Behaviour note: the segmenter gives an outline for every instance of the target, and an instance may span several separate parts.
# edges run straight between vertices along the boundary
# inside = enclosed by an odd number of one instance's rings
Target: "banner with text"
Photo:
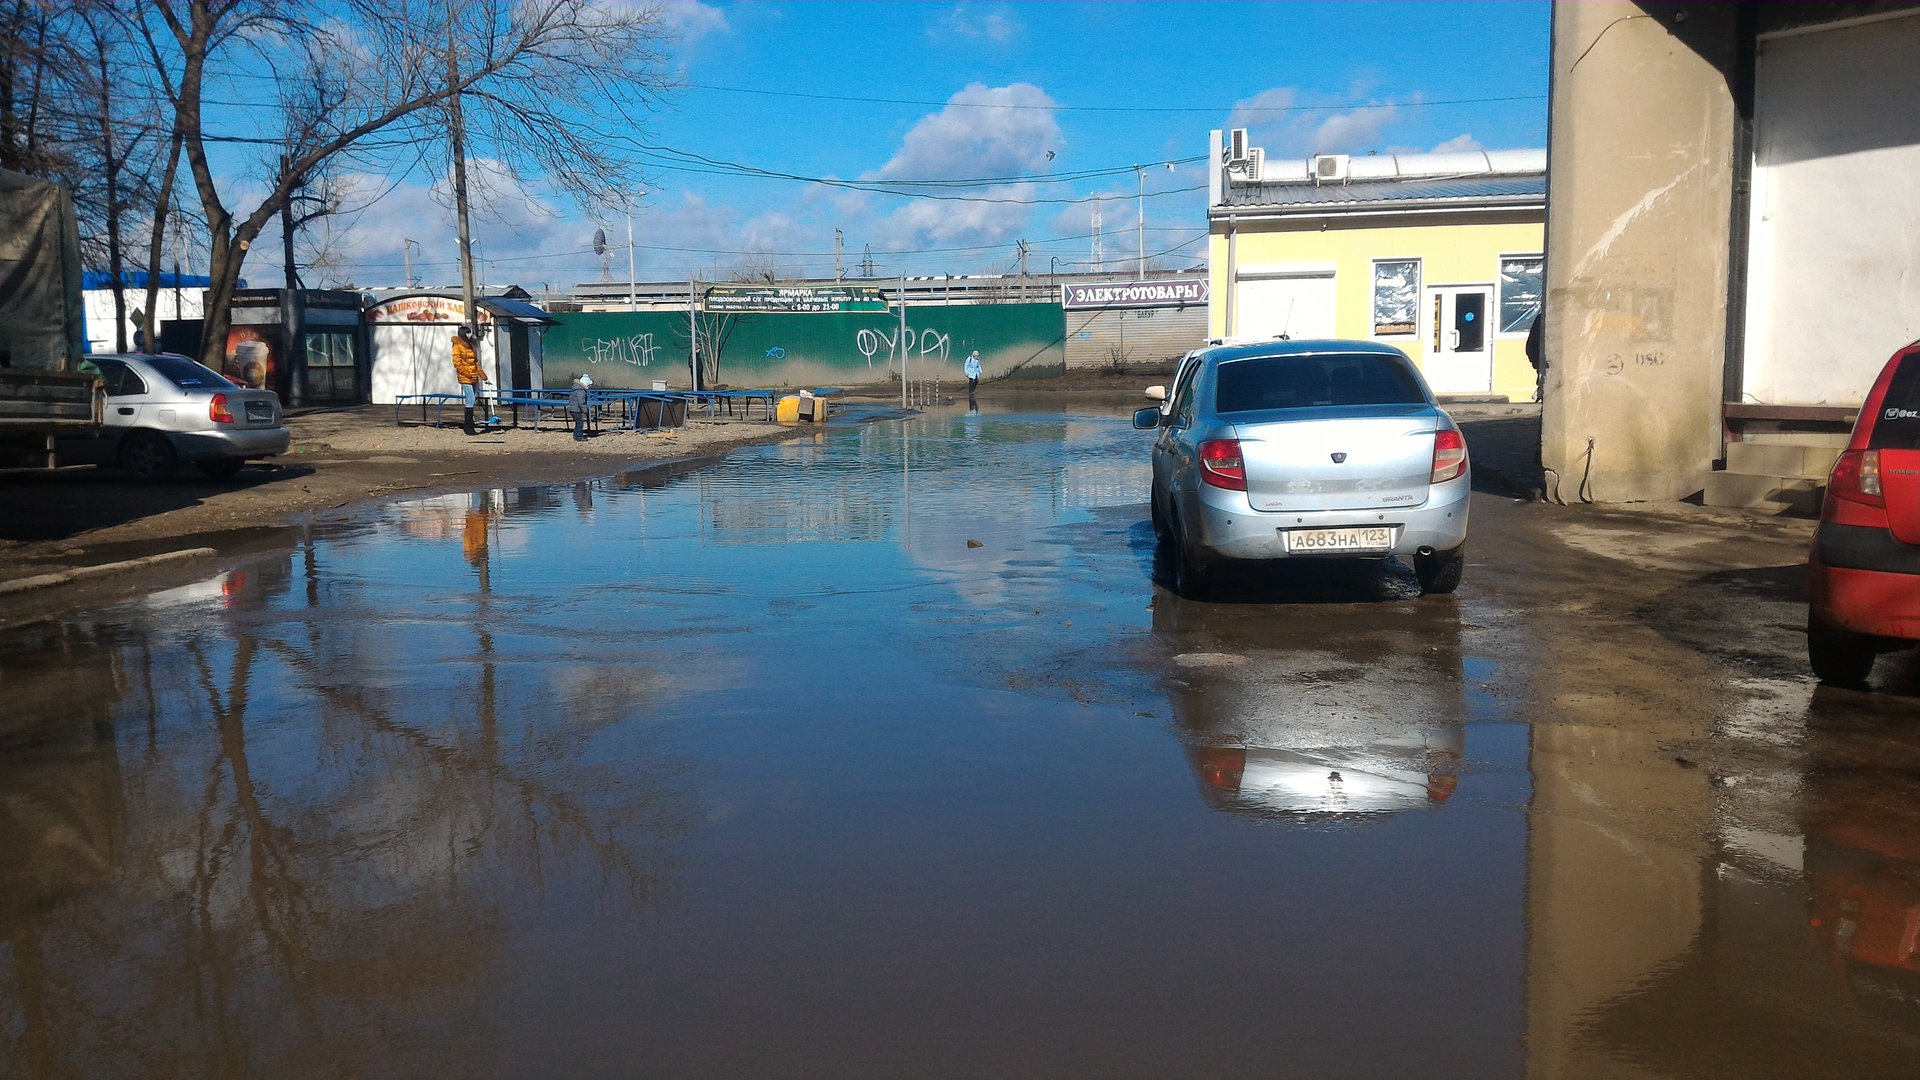
[[[706,290],[702,308],[709,312],[819,313],[884,312],[889,308],[880,288],[861,286],[794,287],[734,285],[715,285]]]
[[[1062,306],[1066,311],[1079,311],[1124,308],[1175,307],[1206,303],[1210,295],[1210,282],[1203,278],[1126,282],[1068,283],[1062,285]]]

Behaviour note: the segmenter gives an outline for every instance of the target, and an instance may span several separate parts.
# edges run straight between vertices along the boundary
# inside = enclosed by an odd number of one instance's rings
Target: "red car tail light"
[[[234,423],[234,417],[230,409],[227,396],[223,393],[217,393],[212,396],[209,408],[209,416],[212,421],[218,423]]]
[[[1240,445],[1234,438],[1202,441],[1199,451],[1202,478],[1209,485],[1228,490],[1247,491],[1247,485]]]
[[[1467,467],[1467,447],[1459,430],[1449,428],[1436,431],[1430,482],[1435,484],[1451,480],[1461,475]]]
[[[1880,455],[1878,450],[1848,450],[1838,457],[1830,475],[1828,496],[1875,507],[1886,507],[1881,479]]]

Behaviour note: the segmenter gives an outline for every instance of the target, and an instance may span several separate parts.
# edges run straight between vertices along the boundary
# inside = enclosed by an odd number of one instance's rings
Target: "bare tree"
[[[520,177],[537,177],[585,203],[631,187],[638,173],[623,151],[634,145],[627,136],[608,136],[599,125],[617,119],[631,132],[667,85],[660,45],[665,35],[656,8],[605,5],[588,0],[538,0],[465,4],[452,0],[292,0],[163,0],[140,8],[148,61],[165,85],[177,134],[208,229],[210,253],[203,358],[213,366],[223,361],[229,308],[248,250],[309,179],[340,160],[424,165],[447,132],[449,107],[458,96],[468,143]],[[278,113],[280,138],[252,140],[212,130],[207,121],[208,89],[241,59],[264,59],[274,87],[262,104]],[[217,140],[258,150],[253,180],[265,190],[251,208],[233,206],[232,182],[216,170],[208,149]]]

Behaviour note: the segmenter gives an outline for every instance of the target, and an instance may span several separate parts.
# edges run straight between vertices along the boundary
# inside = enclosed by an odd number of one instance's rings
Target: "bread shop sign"
[[[1062,305],[1065,310],[1078,311],[1130,308],[1180,307],[1208,302],[1210,292],[1209,282],[1204,277],[1148,281],[1124,282],[1069,283],[1062,285]]]

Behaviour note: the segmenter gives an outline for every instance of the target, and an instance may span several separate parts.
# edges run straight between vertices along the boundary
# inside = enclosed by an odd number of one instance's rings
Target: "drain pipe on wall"
[[[1227,220],[1227,252],[1225,276],[1223,283],[1226,296],[1222,327],[1222,337],[1234,337],[1237,313],[1236,306],[1237,280],[1237,219],[1230,215]]]

